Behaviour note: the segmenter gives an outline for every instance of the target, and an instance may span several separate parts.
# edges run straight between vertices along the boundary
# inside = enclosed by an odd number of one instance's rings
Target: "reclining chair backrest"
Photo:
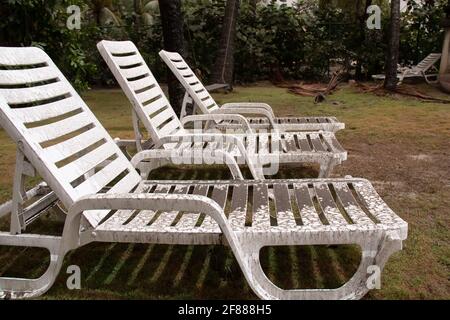
[[[45,52],[38,48],[12,48],[0,47],[0,124],[8,134],[16,143],[26,158],[48,184],[67,208],[80,198],[86,195],[104,192],[106,186],[111,187],[108,192],[125,193],[132,191],[141,181],[140,176],[81,98]],[[95,225],[104,217],[105,211],[98,211],[87,214],[88,221]]]
[[[431,53],[419,63],[418,64],[416,67],[418,69],[422,69],[420,70],[426,71],[432,67],[441,57],[441,54],[439,53]]]
[[[202,83],[188,65],[180,54],[162,50],[158,53],[183,86],[195,103],[201,110],[204,114],[208,114],[219,107]]]
[[[97,44],[98,49],[123,90],[130,101],[138,117],[150,134],[154,143],[158,144],[160,138],[170,135],[181,134],[185,132],[181,123],[161,88],[136,47],[132,41],[109,41],[103,40]]]

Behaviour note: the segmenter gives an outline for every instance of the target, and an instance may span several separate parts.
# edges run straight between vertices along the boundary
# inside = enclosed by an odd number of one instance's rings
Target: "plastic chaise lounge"
[[[142,135],[139,130],[139,122],[141,122],[149,134],[156,148],[169,149],[177,149],[180,154],[189,154],[201,149],[206,153],[217,150],[217,143],[193,144],[184,143],[187,137],[191,137],[195,140],[209,135],[207,134],[192,134],[185,129],[184,125],[190,122],[201,121],[213,121],[232,120],[240,123],[244,133],[223,134],[219,131],[214,136],[222,136],[224,142],[220,147],[227,159],[235,158],[239,164],[248,164],[255,179],[264,178],[264,174],[276,174],[277,170],[268,171],[262,168],[269,165],[269,169],[273,169],[273,164],[302,163],[315,163],[320,165],[319,177],[328,177],[336,165],[347,159],[347,153],[341,146],[332,132],[285,132],[257,133],[253,132],[246,118],[241,115],[216,113],[188,116],[181,121],[177,116],[166,97],[135,45],[129,41],[100,41],[97,46],[102,56],[133,106],[133,125],[137,142],[142,141]],[[146,147],[138,145],[138,151]]]
[[[216,103],[202,83],[184,60],[182,56],[175,52],[168,52],[163,50],[158,53],[186,90],[185,98],[184,98],[182,115],[186,114],[186,106],[194,102],[194,113],[196,107],[204,114],[222,113],[229,114],[239,114],[248,116],[248,120],[252,128],[257,129],[269,129],[276,128],[281,131],[323,131],[336,132],[345,128],[345,124],[340,122],[334,117],[276,117],[271,107],[265,103],[244,102],[236,103],[228,103],[220,106]],[[229,129],[238,127],[235,122],[228,120],[217,124],[218,128]],[[251,117],[251,115],[258,115],[258,117]]]
[[[165,152],[152,150],[142,151],[129,161],[77,93],[45,53],[39,48],[0,48],[0,124],[17,145],[17,161],[13,197],[10,232],[0,232],[0,246],[41,247],[49,250],[51,257],[49,267],[41,277],[34,279],[0,277],[0,298],[30,298],[44,294],[52,285],[61,269],[64,257],[68,252],[93,242],[147,243],[191,245],[229,245],[249,285],[261,299],[335,299],[360,298],[369,290],[366,282],[371,274],[367,269],[374,264],[382,269],[391,254],[401,249],[402,242],[407,236],[407,224],[386,205],[367,180],[354,178],[345,179],[209,181],[145,181],[134,167],[143,160],[155,161],[166,160]],[[361,264],[353,277],[340,288],[328,290],[283,290],[274,285],[264,274],[260,264],[259,251],[265,246],[310,245],[326,245],[357,244],[362,248]],[[21,203],[24,197],[23,177],[38,174],[67,209],[63,230],[60,237],[27,233]]]
[[[441,59],[441,53],[431,53],[419,63],[415,66],[409,67],[398,67],[398,74],[399,84],[403,82],[405,78],[423,77],[428,84],[434,84],[438,83],[438,75],[439,71],[435,64]],[[376,80],[384,80],[386,76],[381,74],[379,75],[373,75],[372,78]]]

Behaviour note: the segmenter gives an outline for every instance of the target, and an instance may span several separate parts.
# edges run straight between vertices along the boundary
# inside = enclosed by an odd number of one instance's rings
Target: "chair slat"
[[[152,230],[162,231],[167,228],[170,227],[178,215],[179,211],[172,211],[170,212],[165,212],[161,213],[157,220],[153,223],[152,224],[150,228]],[[171,194],[187,194],[189,187],[188,185],[177,185]],[[134,218],[133,221],[135,220]]]
[[[183,69],[178,68],[181,75],[186,78],[190,78],[189,77],[194,75],[193,71],[189,69],[184,69],[185,65],[184,67],[181,68]]]
[[[334,183],[335,191],[342,205],[353,222],[357,224],[361,224],[365,225],[367,224],[372,225],[373,221],[362,211],[357,201],[353,196],[351,191],[348,187],[346,183]]]
[[[179,62],[183,61],[183,60],[179,54],[174,52],[172,52],[164,51],[166,56],[170,59],[174,61],[172,62]]]
[[[15,109],[15,113],[24,123],[28,123],[41,121],[55,117],[57,117],[76,110],[80,108],[83,104],[78,97],[72,96],[64,99],[49,103],[31,107],[23,108],[19,108]]]
[[[108,165],[87,179],[82,183],[73,189],[78,193],[80,197],[85,195],[97,193],[109,183],[122,172],[129,168],[128,163],[124,162],[121,158],[117,158]]]
[[[4,97],[8,104],[21,104],[32,103],[40,101],[54,98],[66,95],[70,92],[70,88],[65,81],[59,81],[57,82],[34,87],[27,88],[5,89],[0,89],[0,94]]]
[[[210,96],[208,92],[206,90],[202,90],[202,91],[198,93],[199,100],[200,99],[202,100],[209,97]]]
[[[308,152],[312,151],[311,147],[306,137],[307,136],[301,135],[296,135],[298,142],[300,148],[302,152]]]
[[[259,150],[258,154],[260,155],[269,154],[269,135],[265,134],[260,134],[259,137]]]
[[[100,228],[108,230],[115,229],[123,228],[124,223],[125,223],[130,219],[133,214],[136,214],[135,218],[126,226],[131,229],[134,225],[135,227],[138,221],[140,226],[143,224],[145,225],[149,223],[154,216],[157,211],[149,210],[143,210],[138,212],[137,214],[135,210],[118,210],[101,225]],[[154,193],[160,193],[164,194],[168,192],[170,186],[165,185],[161,186],[156,186]],[[142,184],[136,191],[136,193],[144,192]],[[115,193],[110,190],[109,193]]]
[[[176,68],[180,70],[184,70],[189,69],[189,67],[185,61],[178,62],[172,61]]]
[[[246,146],[248,154],[253,155],[257,153],[257,142],[256,135],[250,135],[248,136],[247,137],[247,141]]]
[[[98,165],[109,158],[115,154],[116,150],[112,149],[109,144],[104,144],[99,147],[77,159],[64,166],[60,169],[62,174],[71,182],[78,178],[89,171],[93,169]]]
[[[162,124],[170,119],[173,119],[173,111],[169,107],[159,113],[150,120],[152,124],[156,127],[158,127]]]
[[[245,227],[246,211],[247,213],[248,186],[243,184],[241,185],[237,185],[233,186],[233,191],[231,203],[230,212],[228,216],[228,219],[231,225],[235,228],[241,229]]]
[[[121,69],[120,71],[123,76],[127,79],[130,79],[145,75],[150,73],[149,72],[148,67],[144,65],[142,65],[137,67],[129,69]]]
[[[114,56],[113,59],[120,67],[125,67],[134,65],[142,63],[141,62],[141,60],[137,54],[133,54],[135,55],[125,56]]]
[[[197,223],[200,216],[200,214],[198,213],[183,213],[183,214],[180,219],[176,225],[176,228],[179,229],[189,230],[194,228]],[[208,190],[209,186],[205,185],[196,185],[194,188],[193,194],[196,195],[206,196],[208,194]]]
[[[76,131],[91,124],[92,124],[93,119],[83,112],[68,118],[49,124],[29,129],[30,133],[34,136],[38,143],[55,139],[62,136]]]
[[[303,225],[308,226],[318,226],[323,225],[318,215],[313,203],[309,189],[307,184],[299,184],[295,183],[294,186],[295,197],[300,214]]]
[[[327,185],[322,183],[314,183],[314,187],[319,203],[326,218],[330,224],[335,226],[342,225],[347,225],[348,223],[342,215],[337,207],[335,202],[329,190]]]
[[[158,99],[143,107],[142,106],[142,111],[147,115],[146,119],[150,120],[149,116],[155,112],[156,112],[162,108],[165,107],[169,105],[168,101],[162,95],[161,98]]]
[[[388,214],[393,212],[379,196],[373,188],[368,189],[363,183],[354,183],[353,186],[361,202],[378,221],[379,222],[385,224],[391,224],[395,223],[394,219],[394,215]],[[366,201],[366,199],[370,199],[372,201]]]
[[[111,194],[117,193],[117,194],[130,192],[133,188],[139,184],[142,180],[136,171],[130,171],[126,176],[121,179],[116,183],[111,188],[107,193],[113,193]],[[139,190],[134,191],[139,193]]]
[[[211,195],[211,199],[217,203],[224,209],[226,205],[227,196],[228,192],[228,186],[226,185],[215,185]],[[206,215],[198,231],[201,233],[202,229],[207,229],[211,231],[209,232],[220,232],[220,228],[218,225],[211,216],[207,215]]]
[[[19,48],[12,48],[2,47],[2,53],[0,56],[0,66],[7,66],[11,67],[22,66],[27,66],[43,64],[49,62],[50,62],[50,58],[40,49],[35,47]]]
[[[252,227],[261,229],[266,228],[270,228],[270,219],[268,189],[266,184],[256,184],[253,189],[253,204],[252,208],[253,212]]]
[[[144,103],[151,100],[156,98],[157,96],[161,94],[161,92],[160,88],[156,87],[154,87],[152,88],[137,94],[136,95],[137,98],[140,103]]]
[[[292,134],[285,134],[286,146],[287,150],[290,152],[296,152],[297,150],[297,148],[294,137]]]
[[[112,55],[125,55],[129,56],[137,54],[137,50],[131,46],[132,42],[128,41],[112,41],[108,42],[108,48],[110,51]]]
[[[326,151],[326,150],[322,144],[322,143],[318,134],[310,134],[310,139],[315,151],[323,152]]]
[[[89,130],[69,139],[59,143],[51,146],[45,149],[48,154],[49,159],[55,163],[67,158],[95,143],[102,139],[101,136],[101,132],[98,128],[94,127]]]
[[[276,217],[277,225],[281,227],[290,228],[297,226],[291,205],[290,197],[288,188],[286,184],[273,184],[273,191],[275,200],[276,212]]]
[[[142,89],[155,84],[156,82],[157,81],[153,78],[149,76],[147,76],[147,77],[133,81],[128,81],[128,84],[130,88],[133,92],[137,91],[142,90]]]
[[[172,118],[172,120],[161,128],[159,132],[160,132],[160,136],[163,136],[172,135],[181,131],[182,130],[183,130],[178,119],[179,118],[174,117],[176,118]]]
[[[29,69],[7,70],[2,70],[0,77],[0,85],[23,85],[31,83],[41,82],[59,78],[57,77],[60,75],[56,73],[53,67],[47,66],[37,68]]]
[[[328,135],[322,134],[324,141],[329,148],[329,149],[334,151],[335,152],[345,152],[344,148],[343,148],[334,135],[326,134]]]

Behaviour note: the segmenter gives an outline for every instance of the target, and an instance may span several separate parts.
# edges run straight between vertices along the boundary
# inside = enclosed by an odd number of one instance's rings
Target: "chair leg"
[[[433,75],[435,74],[429,75],[424,74],[424,78],[428,85],[429,84],[437,84],[439,81],[438,75]],[[430,78],[433,78],[431,77],[435,77],[435,80],[430,80]]]
[[[320,164],[319,178],[328,178],[333,171],[335,166],[337,165],[337,161],[333,158],[328,158],[330,159],[323,160]]]
[[[36,279],[11,278],[5,277],[0,277],[0,299],[21,299],[37,297],[45,293],[53,284],[61,268],[65,253],[60,250],[61,238],[57,237],[25,234],[19,235],[12,235],[2,232],[0,234],[0,245],[27,247],[40,247],[49,250],[50,254],[50,264],[45,273],[40,277]]]
[[[260,247],[253,246],[253,248],[246,246],[250,250],[246,250],[243,258],[248,269],[247,272],[250,275],[246,277],[249,282],[250,286],[261,299],[279,300],[277,299],[290,300],[335,300],[360,299],[371,289],[368,284],[369,278],[372,274],[368,271],[370,266],[377,266],[381,272],[391,254],[401,249],[401,239],[394,237],[384,236],[376,241],[362,246],[362,257],[361,262],[357,270],[351,279],[345,284],[339,288],[335,289],[301,289],[285,290],[278,287],[271,281],[266,276],[261,266],[259,255]]]

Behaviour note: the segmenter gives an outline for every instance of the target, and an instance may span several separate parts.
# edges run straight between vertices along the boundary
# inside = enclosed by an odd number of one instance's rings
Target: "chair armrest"
[[[128,139],[121,139],[117,137],[113,139],[115,140],[114,141],[119,148],[122,147],[126,147],[124,148],[131,147],[136,147],[136,140]],[[142,139],[142,143],[144,142]]]
[[[95,194],[83,197],[74,203],[69,209],[64,227],[61,246],[64,252],[77,248],[80,243],[80,225],[82,213],[88,210],[147,210],[151,209],[155,210],[172,211],[189,211],[203,213],[209,215],[218,223],[225,235],[229,234],[231,229],[221,207],[214,201],[204,196],[192,195],[145,193],[110,194]],[[92,228],[90,231],[95,232]]]
[[[259,164],[254,164],[241,140],[238,139],[237,136],[228,134],[219,134],[202,133],[200,134],[194,134],[172,135],[166,136],[161,138],[160,141],[161,145],[180,142],[184,143],[193,142],[225,142],[230,143],[236,145],[239,151],[244,158],[254,178],[264,180],[264,177],[262,173],[262,168],[260,168]],[[231,163],[225,163],[228,165],[235,165],[231,162],[234,158],[228,151],[224,150],[219,150],[227,158],[225,159]]]
[[[265,103],[253,102],[241,102],[239,103],[227,103],[222,105],[221,108],[258,108],[263,109],[269,112],[274,119],[276,117],[271,106]]]
[[[141,162],[148,160],[161,160],[169,162],[171,162],[170,160],[173,155],[173,154],[172,150],[156,149],[152,149],[150,150],[146,150],[139,152],[133,156],[133,157],[130,161],[132,165],[136,168]]]
[[[188,116],[184,117],[181,121],[183,125],[183,127],[186,123],[199,121],[214,121],[229,120],[233,120],[239,122],[242,126],[246,133],[247,132],[248,132],[252,134],[253,132],[247,119],[241,115],[235,114],[228,114],[210,113],[212,114],[196,115]]]
[[[226,142],[234,144],[237,146],[242,155],[248,155],[242,142],[235,135],[215,133],[201,133],[197,134],[193,134],[173,135],[169,135],[161,138],[159,142],[163,145],[166,144],[182,142],[216,142]]]
[[[256,114],[264,117],[267,118],[272,128],[272,129],[277,130],[277,126],[275,123],[275,118],[273,115],[273,113],[263,108],[253,107],[237,107],[229,106],[232,104],[228,104],[228,106],[224,108],[222,105],[222,107],[211,112],[213,114],[237,114],[241,115]]]
[[[134,167],[140,170],[141,175],[144,179],[147,178],[151,171],[166,165],[168,164],[175,165],[184,165],[178,160],[183,159],[176,149],[153,149],[149,150],[145,150],[138,153],[131,159],[131,162]],[[227,153],[223,151],[222,152],[227,159],[227,164],[230,171],[234,180],[243,180],[244,178],[240,169],[238,165],[232,156]],[[209,164],[202,161],[201,165]],[[143,164],[143,162],[148,160],[153,160]]]

